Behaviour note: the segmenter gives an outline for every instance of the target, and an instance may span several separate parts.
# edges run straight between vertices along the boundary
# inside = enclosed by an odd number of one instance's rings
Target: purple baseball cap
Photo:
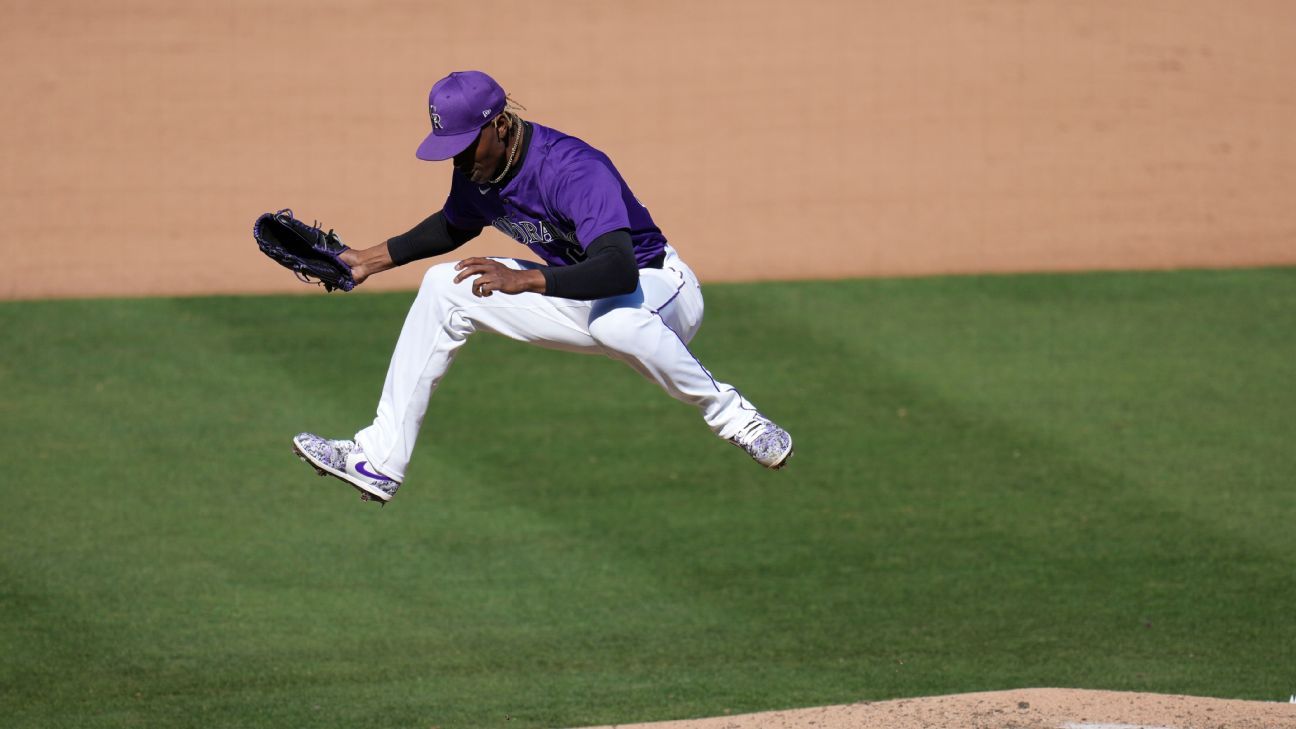
[[[452,73],[434,84],[429,94],[429,113],[433,129],[419,146],[416,155],[420,160],[434,161],[450,159],[464,150],[475,140],[480,128],[505,109],[506,93],[494,79],[479,70]]]

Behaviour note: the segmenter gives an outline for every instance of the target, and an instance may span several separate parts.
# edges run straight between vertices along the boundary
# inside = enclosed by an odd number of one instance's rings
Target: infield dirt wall
[[[1287,0],[1166,0],[1066,2],[963,0],[892,2],[429,2],[73,0],[0,0],[0,74],[8,102],[1,118],[0,241],[7,267],[0,298],[300,290],[295,280],[254,252],[249,227],[259,212],[286,206],[338,229],[351,245],[369,245],[404,230],[440,206],[448,186],[449,168],[415,160],[414,149],[428,127],[425,97],[431,83],[451,69],[486,69],[528,107],[527,116],[582,137],[609,152],[673,242],[706,280],[1296,263],[1296,4]],[[473,242],[467,252],[521,255],[524,249],[494,233]],[[420,273],[413,267],[377,278],[365,288],[411,288]]]

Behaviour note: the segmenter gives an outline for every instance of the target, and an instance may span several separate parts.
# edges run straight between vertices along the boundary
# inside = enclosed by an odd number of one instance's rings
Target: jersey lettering
[[[533,221],[521,221],[519,224],[527,236],[527,242],[538,243],[541,239],[539,230]]]
[[[556,251],[579,246],[574,233],[552,225],[546,221],[516,221],[508,216],[498,216],[492,222],[492,226],[516,241],[524,245],[538,245]],[[557,240],[568,245],[554,245]]]
[[[534,221],[528,220],[516,221],[507,216],[498,216],[492,222],[493,227],[518,242],[529,247],[538,248],[558,257],[570,264],[578,263],[586,259],[586,252],[576,239],[575,233],[552,225],[547,221]]]

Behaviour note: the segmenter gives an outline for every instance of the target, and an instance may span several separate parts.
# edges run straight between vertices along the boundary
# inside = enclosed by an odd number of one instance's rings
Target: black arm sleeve
[[[438,211],[406,233],[387,239],[388,252],[394,264],[401,265],[417,260],[443,254],[456,249],[481,233],[481,227],[474,230],[463,230],[449,225],[442,211]]]
[[[575,265],[541,268],[546,284],[545,295],[580,300],[590,300],[631,293],[638,287],[639,272],[629,232],[623,228],[600,235],[586,249],[587,259]]]

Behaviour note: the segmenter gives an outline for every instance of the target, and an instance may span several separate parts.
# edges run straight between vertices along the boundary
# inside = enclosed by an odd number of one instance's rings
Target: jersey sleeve
[[[552,195],[554,210],[571,222],[580,246],[585,249],[598,237],[613,230],[630,228],[629,217],[623,197],[621,182],[605,162],[596,158],[584,158],[569,164],[556,181]]]
[[[463,230],[473,230],[487,227],[491,222],[475,204],[475,192],[469,179],[455,170],[452,174],[452,185],[443,209],[446,222],[453,227]]]

